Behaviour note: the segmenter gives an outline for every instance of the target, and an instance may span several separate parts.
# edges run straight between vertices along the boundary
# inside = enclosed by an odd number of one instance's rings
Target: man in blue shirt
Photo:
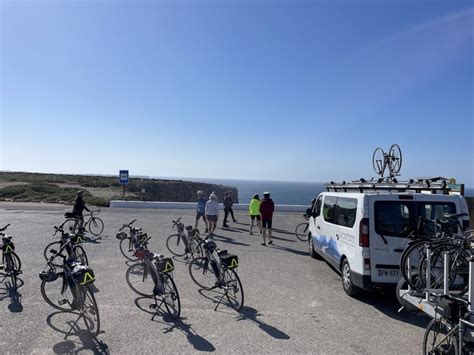
[[[197,196],[198,196],[196,213],[195,228],[196,230],[198,227],[198,222],[201,217],[202,217],[206,227],[205,233],[209,232],[208,231],[208,226],[207,221],[205,215],[205,209],[207,200],[204,195],[203,191],[199,190],[198,192],[197,190]]]

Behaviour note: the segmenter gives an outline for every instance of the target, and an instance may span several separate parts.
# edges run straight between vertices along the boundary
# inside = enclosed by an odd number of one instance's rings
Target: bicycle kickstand
[[[162,299],[160,304],[158,305],[156,297],[154,298],[155,304],[151,304],[149,307],[150,309],[154,309],[155,311],[155,312],[151,319],[153,321],[155,317],[158,313],[158,312],[161,308],[161,307],[165,301],[164,298]]]
[[[228,292],[228,291],[227,287],[226,287],[224,292],[220,298],[214,310],[217,311],[218,306],[221,304],[225,296],[227,296]]]
[[[84,313],[82,312],[81,312],[78,317],[74,322],[67,333],[66,334],[64,338],[66,340],[67,338],[70,334],[73,329],[76,325],[79,320],[83,317],[84,317]]]

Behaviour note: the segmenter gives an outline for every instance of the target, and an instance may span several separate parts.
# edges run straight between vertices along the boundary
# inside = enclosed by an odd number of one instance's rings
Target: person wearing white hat
[[[206,217],[208,224],[208,233],[213,234],[216,228],[219,212],[219,205],[217,196],[214,192],[210,195],[209,199],[206,204],[205,211]]]
[[[205,209],[207,200],[206,199],[203,190],[198,190],[197,193],[198,200],[197,201],[196,217],[195,220],[195,229],[197,229],[199,220],[202,217],[206,227],[205,232],[206,234],[208,231],[208,225],[205,214]]]
[[[274,209],[274,203],[270,196],[270,192],[264,192],[262,200],[260,204],[259,211],[261,215],[263,231],[262,235],[263,237],[263,241],[262,245],[266,246],[266,237],[268,237],[268,244],[273,244],[272,237],[272,221]]]

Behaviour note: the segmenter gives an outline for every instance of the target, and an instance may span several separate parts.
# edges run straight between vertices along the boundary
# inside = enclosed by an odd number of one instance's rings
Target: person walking
[[[224,193],[224,203],[223,201],[224,209],[224,214],[223,227],[228,229],[229,225],[227,223],[227,219],[230,213],[234,223],[238,221],[234,218],[234,214],[232,208],[233,203],[232,192],[228,191]]]
[[[75,217],[76,221],[75,223],[74,230],[80,233],[82,229],[83,223],[84,223],[83,212],[84,209],[89,212],[90,212],[89,208],[87,207],[83,197],[84,191],[80,190],[78,192],[77,190],[75,201],[74,199],[73,213]]]
[[[272,237],[272,221],[274,209],[274,203],[270,196],[270,192],[265,192],[263,195],[264,197],[260,204],[259,211],[261,215],[263,231],[262,236],[263,234],[263,241],[262,245],[266,246],[266,237],[268,237],[268,244],[273,244]]]
[[[195,225],[194,229],[197,229],[199,220],[202,216],[202,218],[205,224],[205,233],[209,232],[208,231],[208,225],[205,214],[205,209],[207,200],[206,199],[203,191],[199,190],[198,192],[197,190],[197,198],[198,196],[196,212]]]
[[[212,193],[209,198],[209,199],[206,204],[205,209],[206,218],[208,223],[208,232],[213,235],[216,228],[219,212],[219,205],[217,195],[214,193]]]
[[[262,234],[262,229],[260,211],[260,203],[259,195],[255,194],[250,202],[249,207],[249,215],[251,219],[250,229],[249,234],[253,236],[253,230],[254,220],[257,220],[257,224],[260,231],[260,234]]]

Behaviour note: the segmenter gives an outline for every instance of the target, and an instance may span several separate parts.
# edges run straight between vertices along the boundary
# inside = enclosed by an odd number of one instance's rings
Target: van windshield
[[[393,201],[377,201],[374,208],[375,226],[375,231],[379,234],[384,236],[399,237],[406,237],[411,234],[416,232],[419,216],[430,219],[442,218],[445,213],[456,213],[456,208],[454,203],[438,202]],[[430,222],[422,224],[418,234],[421,235],[433,235],[435,231],[433,223]],[[451,231],[456,233],[456,230]]]

